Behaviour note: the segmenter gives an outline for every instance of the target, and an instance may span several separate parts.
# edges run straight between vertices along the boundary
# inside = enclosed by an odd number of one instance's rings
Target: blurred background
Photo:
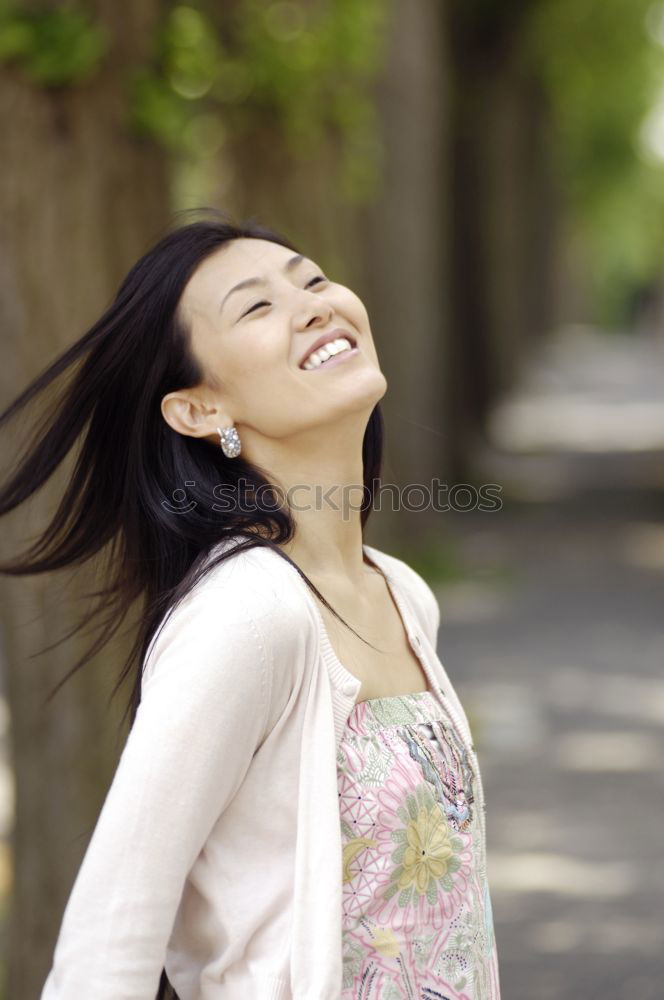
[[[0,313],[2,336],[1,407],[101,314],[127,270],[181,210],[208,205],[281,229],[336,280],[350,285],[366,303],[389,388],[382,405],[388,428],[384,482],[427,485],[436,476],[455,496],[449,509],[373,513],[365,540],[410,560],[435,588],[441,608],[439,654],[466,707],[475,735],[487,798],[488,853],[503,1000],[651,1000],[661,997],[664,968],[662,829],[664,681],[664,3],[641,0],[211,0],[177,4],[159,0],[0,0]],[[0,879],[3,1000],[37,998],[46,977],[65,902],[123,746],[113,724],[124,704],[107,705],[121,649],[108,647],[43,706],[45,695],[90,643],[79,636],[35,657],[81,619],[94,570],[71,578],[0,579],[3,669],[0,708]],[[16,539],[44,524],[59,500],[58,483],[50,483],[5,525],[3,557],[17,553]],[[501,501],[483,510],[477,492],[490,483]],[[2,444],[8,464],[16,458],[16,440]]]

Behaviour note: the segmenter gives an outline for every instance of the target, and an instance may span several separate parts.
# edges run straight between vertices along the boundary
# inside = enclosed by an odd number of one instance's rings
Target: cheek
[[[234,351],[232,355],[227,356],[226,363],[236,381],[249,378],[260,379],[269,376],[276,377],[279,365],[283,366],[283,357],[279,355],[274,346],[249,342],[241,351]]]
[[[370,327],[368,314],[363,302],[357,295],[348,289],[339,304],[339,310],[346,314],[360,332],[365,333],[370,332]]]
[[[244,394],[248,387],[255,387],[267,379],[270,373],[274,374],[274,363],[262,351],[255,350],[245,352],[232,358],[227,358],[224,364],[227,372],[226,384],[235,391],[238,396]]]

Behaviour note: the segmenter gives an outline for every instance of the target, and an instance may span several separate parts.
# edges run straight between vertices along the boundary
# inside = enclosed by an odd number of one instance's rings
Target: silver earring
[[[241,451],[241,444],[238,432],[232,424],[231,426],[221,429],[217,426],[217,430],[220,436],[220,444],[223,452],[226,457],[231,458],[237,457]]]

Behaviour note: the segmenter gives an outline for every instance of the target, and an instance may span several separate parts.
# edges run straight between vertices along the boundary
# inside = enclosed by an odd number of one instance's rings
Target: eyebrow
[[[265,283],[265,279],[257,277],[252,277],[243,280],[228,291],[220,303],[219,311],[220,313],[226,301],[232,294],[245,288]],[[289,273],[301,262],[305,259],[304,255],[298,253],[287,261],[283,269],[284,273]]]

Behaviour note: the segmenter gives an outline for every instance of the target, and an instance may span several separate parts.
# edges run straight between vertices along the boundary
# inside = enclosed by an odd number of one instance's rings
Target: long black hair
[[[109,698],[113,696],[133,671],[133,682],[122,720],[133,724],[140,701],[143,660],[157,628],[200,579],[235,552],[260,545],[270,546],[296,569],[317,598],[349,628],[305,574],[278,546],[292,539],[296,528],[288,503],[276,502],[276,492],[262,469],[241,457],[227,459],[218,445],[175,432],[162,417],[159,403],[167,393],[200,385],[205,375],[191,348],[190,331],[178,308],[185,285],[199,264],[229,241],[242,237],[268,240],[300,252],[287,238],[251,219],[237,223],[221,212],[206,209],[205,218],[172,228],[131,267],[106,312],[74,343],[42,371],[0,415],[0,428],[65,374],[66,384],[43,418],[30,445],[0,490],[0,517],[26,501],[53,474],[80,439],[80,447],[67,488],[48,526],[23,555],[0,565],[0,572],[15,576],[42,573],[80,564],[97,555],[106,558],[101,573],[109,584],[91,595],[99,600],[70,635],[103,614],[102,632],[47,696],[47,700],[115,635],[135,600],[141,602],[141,614],[134,642]],[[383,420],[377,403],[367,422],[362,446],[364,498],[360,513],[362,529],[372,509],[382,462]],[[238,494],[240,479],[257,499],[250,504],[226,504],[224,510],[212,510],[213,489],[223,486],[223,496]],[[187,501],[174,517],[168,508],[175,491],[187,483]],[[243,540],[208,559],[210,549],[228,535],[239,535]],[[176,997],[163,970],[156,1000]]]

